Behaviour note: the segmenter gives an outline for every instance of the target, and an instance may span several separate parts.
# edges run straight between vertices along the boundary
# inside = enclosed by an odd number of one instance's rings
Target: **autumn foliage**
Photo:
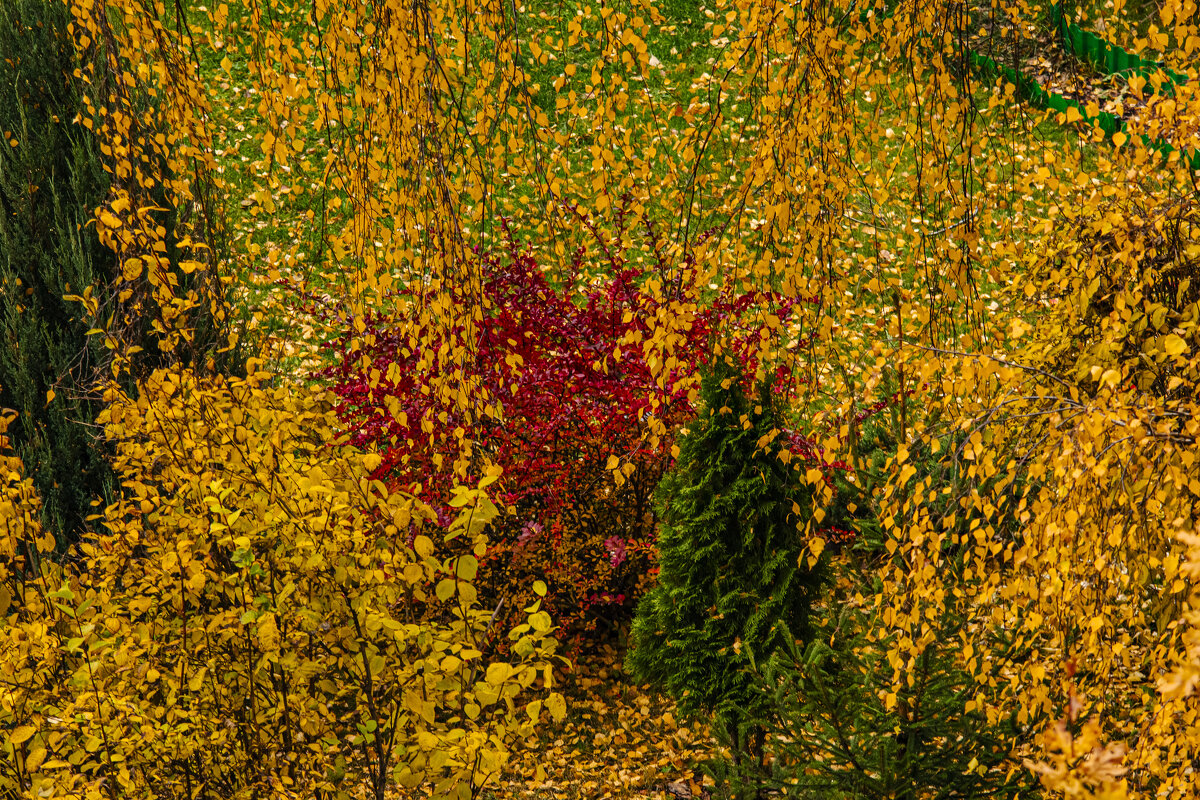
[[[447,519],[455,480],[491,465],[503,470],[494,497],[507,512],[497,522],[479,577],[493,603],[522,608],[534,578],[547,580],[547,603],[561,626],[577,634],[593,629],[600,618],[619,619],[644,591],[655,570],[655,488],[670,463],[675,430],[693,416],[699,372],[719,346],[753,378],[758,340],[770,330],[753,309],[770,308],[772,331],[782,334],[798,306],[794,300],[756,293],[684,304],[681,287],[672,303],[658,298],[652,286],[668,276],[624,265],[619,253],[612,253],[614,274],[577,290],[584,252],[578,252],[559,289],[531,251],[509,237],[504,251],[478,255],[479,286],[455,285],[443,299],[433,291],[401,293],[397,315],[369,314],[359,332],[336,343],[336,364],[323,372],[339,399],[337,409],[352,445],[378,451],[383,458],[371,477],[417,492]],[[427,308],[441,298],[456,307],[480,309],[472,325],[443,330],[427,317]],[[458,368],[468,392],[440,393],[436,384],[447,371]],[[665,347],[655,347],[650,336],[669,314],[675,334]],[[776,394],[788,392],[791,370],[779,365]]]
[[[1197,633],[1200,351],[1198,187],[1192,166],[1200,141],[1200,10],[1185,0],[1097,3],[814,0],[615,0],[598,4],[438,2],[67,0],[81,109],[68,120],[95,138],[106,192],[77,213],[112,257],[109,277],[68,293],[105,367],[91,434],[105,436],[119,485],[83,519],[81,545],[56,561],[29,473],[6,441],[0,477],[0,796],[328,796],[415,786],[442,796],[475,797],[517,744],[541,733],[549,764],[564,703],[550,683],[554,625],[593,632],[652,584],[658,528],[648,499],[672,459],[672,434],[695,413],[695,369],[719,353],[735,355],[749,384],[781,362],[794,380],[779,400],[785,426],[839,475],[810,481],[811,503],[782,538],[790,551],[828,558],[830,589],[811,604],[815,646],[769,673],[804,696],[754,703],[764,766],[781,790],[824,778],[915,798],[927,787],[1039,787],[1046,797],[1194,798],[1200,746]],[[34,197],[53,164],[29,154],[14,120],[0,134],[26,175],[5,174],[11,197]],[[218,377],[237,340],[262,346],[246,380]],[[1103,76],[1061,37],[1127,50]],[[51,380],[42,374],[19,388],[28,417]],[[283,281],[322,302],[298,310],[277,290]],[[856,743],[900,731],[911,738],[863,751]],[[855,529],[847,547],[827,547],[832,525]],[[22,284],[5,283],[6,308],[22,308]],[[883,783],[870,761],[908,764]],[[652,745],[613,738],[632,759]],[[914,763],[914,752],[940,759],[941,774]],[[5,352],[29,353],[6,326]]]
[[[466,797],[500,772],[511,746],[529,734],[544,703],[561,717],[561,695],[530,696],[530,688],[553,686],[551,620],[535,603],[519,626],[503,631],[511,646],[503,662],[483,657],[491,615],[477,605],[473,581],[496,509],[479,488],[456,493],[457,517],[438,527],[429,508],[366,477],[373,458],[327,446],[336,422],[320,394],[267,386],[265,373],[232,383],[163,370],[141,385],[139,399],[119,398],[103,415],[124,494],[103,513],[103,529],[62,566],[33,558],[42,533],[28,513],[7,516],[0,554],[5,619],[2,647],[7,756],[0,771],[0,790],[5,796],[230,797],[298,792],[339,798],[365,784],[378,799],[389,785],[428,786],[437,796]],[[29,482],[11,471],[4,502],[20,510]],[[434,539],[462,540],[459,556],[441,561],[433,559]]]

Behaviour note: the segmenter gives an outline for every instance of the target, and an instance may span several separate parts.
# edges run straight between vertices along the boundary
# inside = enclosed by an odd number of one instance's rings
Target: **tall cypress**
[[[105,198],[109,187],[96,140],[85,128],[72,122],[82,108],[82,97],[72,75],[77,62],[68,29],[69,13],[64,3],[47,0],[8,0],[0,5],[0,179],[0,406],[16,410],[19,416],[10,432],[17,451],[42,498],[44,521],[62,546],[82,529],[93,498],[105,495],[112,480],[93,422],[101,406],[91,390],[94,375],[105,358],[102,347],[86,335],[91,325],[80,304],[63,297],[110,284],[116,268],[114,255],[101,245],[90,221],[92,212]]]
[[[810,635],[810,608],[820,587],[820,574],[801,565],[805,544],[794,507],[811,510],[811,494],[779,454],[784,446],[776,434],[786,426],[768,383],[759,384],[755,398],[746,396],[736,368],[720,362],[702,382],[700,416],[681,438],[677,463],[660,484],[657,496],[662,522],[659,534],[660,581],[640,602],[632,630],[627,666],[636,679],[658,685],[674,697],[683,713],[711,716],[730,742],[737,761],[762,763],[763,722],[770,718],[772,699],[757,684],[750,653],[760,662]]]

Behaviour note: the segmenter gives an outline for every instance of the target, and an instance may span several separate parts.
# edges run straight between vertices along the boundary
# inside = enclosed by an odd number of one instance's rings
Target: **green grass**
[[[319,181],[329,144],[323,131],[305,131],[303,152],[292,158],[293,166],[309,165],[287,174],[275,166],[275,175],[299,190],[275,197],[276,210],[269,213],[245,196],[262,182],[265,165],[256,144],[266,128],[246,91],[252,82],[247,56],[229,44],[217,50],[198,3],[192,15],[205,82],[215,88],[214,126],[218,129],[219,164],[229,193],[226,208],[241,312],[260,317],[256,330],[260,337],[286,338],[296,333],[290,311],[279,303],[279,289],[266,280],[274,273],[264,263],[264,254],[296,252],[294,258],[273,268],[334,297],[346,289],[336,281],[348,270],[335,267],[324,247],[324,232],[342,221],[330,204],[349,198]],[[722,50],[710,41],[711,21],[701,2],[671,0],[658,5],[665,22],[652,26],[646,47],[663,64],[638,82],[627,69],[632,94],[621,126],[632,132],[638,153],[653,145],[660,151],[649,163],[651,184],[688,172],[676,153],[685,130],[682,118],[662,114],[694,97],[693,81],[711,71]],[[539,40],[552,54],[554,39],[566,38],[571,12],[548,0],[530,0],[519,17],[523,69],[529,74],[527,89],[551,119],[551,129],[572,133],[571,148],[560,161],[557,176],[565,182],[592,171],[590,120],[557,113],[553,84],[568,63],[575,63],[577,80],[602,58],[597,48],[587,49],[584,42],[598,42],[600,22],[595,16],[580,18],[585,28],[581,43],[538,65],[531,56],[530,41]],[[1061,159],[1073,152],[1087,164],[1095,164],[1099,148],[1080,144],[1075,132],[1012,103],[983,115],[979,127],[1002,132],[966,181],[967,190],[982,197],[1012,183],[1019,167],[1011,155],[1053,153]],[[839,234],[847,253],[886,250],[888,241],[916,215],[932,230],[956,224],[937,196],[926,196],[924,208],[918,208],[910,191],[892,191],[887,202],[876,203],[863,190],[848,197],[854,220],[846,219]],[[756,136],[754,100],[727,101],[730,114],[705,153],[705,168],[717,183],[736,179]],[[537,186],[515,179],[495,185],[487,221],[500,212],[514,216],[518,237],[546,222]],[[877,131],[904,131],[912,114],[903,70],[894,70],[887,90],[869,97],[861,90],[851,100],[862,114],[875,113]],[[891,175],[897,183],[918,169],[913,142],[899,135],[874,142],[867,162],[857,165],[865,174]],[[1023,197],[1011,195],[994,218],[1016,224],[1043,211],[1053,200],[1049,192],[1034,192]],[[677,208],[652,205],[647,211],[664,232],[680,231]],[[863,279],[855,285],[855,305],[889,306],[890,295],[866,297]],[[721,208],[701,208],[692,233],[720,220]],[[924,277],[911,263],[900,277],[903,285],[916,289]],[[472,231],[473,240],[486,247],[493,239],[493,228]],[[986,108],[992,86],[977,84],[976,104]],[[762,212],[754,199],[744,212],[751,219]],[[990,293],[1001,287],[983,280],[977,288]],[[287,26],[300,32],[308,23],[298,18]],[[988,180],[984,164],[995,168],[994,180]],[[227,56],[232,67],[226,72],[221,63]]]

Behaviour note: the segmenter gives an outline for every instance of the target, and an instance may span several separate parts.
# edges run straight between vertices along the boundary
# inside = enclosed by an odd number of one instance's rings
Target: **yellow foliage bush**
[[[1013,762],[1033,765],[1053,794],[1069,797],[1194,797],[1200,738],[1188,664],[1195,661],[1195,574],[1184,545],[1200,524],[1200,364],[1196,298],[1188,277],[1194,270],[1193,203],[1156,201],[1146,192],[1138,214],[1124,216],[1120,204],[1100,207],[1040,253],[1041,267],[1013,288],[1023,296],[1049,299],[1031,328],[1016,320],[1006,348],[971,356],[945,354],[922,367],[937,388],[943,423],[919,428],[895,460],[882,515],[896,559],[881,597],[905,599],[883,613],[897,643],[891,653],[896,693],[910,683],[940,619],[948,611],[968,618],[961,640],[961,663],[975,679],[966,709],[984,711],[993,723],[1011,724]],[[936,461],[942,472],[912,465],[918,454]]]
[[[1176,398],[1187,397],[1191,382],[1177,368],[1200,349],[1200,212],[1193,197],[1178,198],[1163,194],[1153,187],[1140,186],[1128,189],[1128,197],[1091,209],[1087,216],[1076,220],[1062,243],[1051,245],[1026,276],[1017,279],[1027,295],[1038,297],[1054,309],[1035,320],[1029,355],[1052,366],[1055,372],[1093,392],[1100,384],[1114,385],[1119,378],[1145,392]]]
[[[1081,704],[1073,698],[1066,718],[1052,725],[1044,736],[1044,761],[1026,763],[1038,774],[1047,789],[1070,800],[1125,800],[1129,795],[1126,764],[1127,746],[1124,742],[1106,743],[1100,733],[1100,727],[1095,719],[1089,719],[1080,726],[1073,725]],[[1159,707],[1145,722],[1146,736],[1166,751],[1149,766],[1160,770],[1166,767],[1176,774],[1167,785],[1177,797],[1195,789],[1194,742],[1200,741],[1200,706],[1195,702],[1200,693],[1200,612],[1193,606],[1179,621],[1184,651],[1174,669],[1158,679]],[[1187,557],[1179,572],[1190,582],[1193,595],[1200,584],[1200,535],[1182,532],[1177,539],[1187,547]]]
[[[427,507],[364,477],[373,458],[333,444],[333,422],[320,391],[274,387],[263,372],[244,380],[201,379],[179,370],[157,372],[141,386],[137,400],[115,395],[103,417],[124,493],[98,517],[100,533],[82,544],[77,557],[60,566],[31,559],[30,543],[41,544],[29,485],[10,456],[5,460],[0,541],[3,618],[0,622],[0,797],[346,797],[365,786],[379,799],[388,786],[421,787],[439,797],[471,797],[500,770],[513,744],[531,734],[544,707],[561,717],[563,697],[539,691],[552,686],[551,659],[555,649],[549,617],[535,604],[514,630],[506,662],[486,658],[489,613],[478,608],[472,582],[495,509],[481,488],[458,490],[459,516],[443,537],[463,542],[454,558],[437,561]]]

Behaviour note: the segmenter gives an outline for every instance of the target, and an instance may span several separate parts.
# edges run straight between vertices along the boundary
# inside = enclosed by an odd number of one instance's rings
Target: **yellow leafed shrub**
[[[25,477],[22,461],[11,452],[11,439],[5,434],[16,417],[13,412],[4,408],[0,414],[0,618],[7,615],[15,600],[23,596],[26,575],[38,564],[38,552],[52,550],[55,544],[52,536],[42,530],[38,517],[40,502],[31,479]]]
[[[1129,795],[1128,768],[1125,762],[1128,748],[1124,742],[1106,742],[1100,735],[1100,726],[1093,717],[1079,726],[1073,725],[1081,703],[1073,697],[1067,717],[1051,726],[1044,736],[1044,761],[1026,763],[1040,776],[1045,787],[1055,794],[1074,800],[1125,800]],[[1200,694],[1200,612],[1193,608],[1182,615],[1180,622],[1183,650],[1174,669],[1158,679],[1159,708],[1144,721],[1147,738],[1157,743],[1161,752],[1148,764],[1153,771],[1169,769],[1173,778],[1162,787],[1178,796],[1188,796],[1186,792],[1195,790],[1195,761],[1191,743],[1200,740],[1200,705],[1195,701]],[[1188,580],[1194,592],[1200,580],[1200,535],[1182,533],[1176,538],[1189,549],[1179,574]]]
[[[1194,678],[1195,641],[1196,572],[1184,547],[1200,523],[1200,359],[1197,354],[1197,301],[1189,279],[1195,269],[1194,202],[1159,203],[1147,192],[1139,215],[1121,216],[1119,206],[1099,208],[1043,251],[1032,281],[1016,290],[1045,301],[1026,344],[1016,342],[1027,328],[1017,320],[1007,351],[926,360],[925,373],[938,378],[937,414],[897,454],[881,514],[895,560],[882,597],[903,599],[882,612],[896,643],[889,654],[897,693],[911,686],[942,617],[962,616],[961,662],[973,679],[965,705],[1009,732],[1013,761],[1033,766],[1053,796],[1195,798],[1195,765],[1200,758]]]
[[[458,490],[459,516],[443,537],[462,542],[451,559],[436,561],[427,507],[364,478],[372,458],[332,443],[332,422],[319,391],[273,387],[262,372],[246,380],[198,379],[185,371],[158,371],[140,387],[138,400],[117,396],[103,418],[124,492],[98,522],[99,534],[81,545],[79,556],[62,566],[30,562],[26,543],[43,538],[30,512],[33,498],[14,458],[4,461],[0,555],[4,618],[0,623],[0,797],[345,797],[366,787],[379,799],[388,786],[419,787],[441,797],[470,797],[502,768],[511,746],[531,733],[544,707],[561,717],[561,695],[527,697],[530,689],[551,687],[550,660],[555,648],[549,617],[534,604],[525,623],[511,630],[508,660],[488,660],[489,612],[478,609],[472,582],[495,509],[481,488]]]

